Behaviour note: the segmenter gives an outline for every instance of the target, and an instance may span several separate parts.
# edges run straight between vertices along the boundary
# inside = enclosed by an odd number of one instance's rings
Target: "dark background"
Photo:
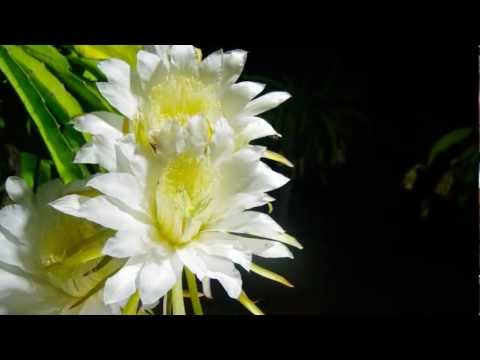
[[[250,51],[245,74],[265,76],[277,80],[287,79],[296,86],[287,89],[294,96],[285,107],[305,102],[330,80],[334,91],[322,102],[310,101],[304,108],[307,118],[315,121],[315,110],[336,102],[337,107],[353,108],[364,116],[363,122],[351,122],[351,135],[345,149],[345,160],[341,165],[331,167],[309,166],[287,186],[273,194],[277,199],[273,216],[287,231],[297,237],[306,248],[302,251],[294,250],[295,261],[284,259],[258,262],[284,275],[295,285],[295,289],[289,289],[255,275],[243,273],[246,292],[268,314],[374,315],[379,314],[471,314],[477,312],[478,196],[474,197],[463,212],[445,202],[437,203],[428,218],[420,218],[420,208],[423,192],[406,192],[402,184],[405,173],[414,165],[425,160],[434,142],[441,136],[460,127],[477,126],[478,82],[477,46],[453,46],[403,43],[370,45],[346,43],[336,46],[287,48],[223,42],[217,45],[195,44],[207,54],[219,48],[227,50],[240,48]],[[43,145],[38,141],[25,141],[23,137],[26,115],[16,97],[8,94],[1,105],[3,113],[18,121],[18,127],[9,127],[0,133],[1,144],[21,144],[19,150],[37,152]],[[246,314],[245,310],[237,303],[229,299],[219,286],[214,286],[215,301],[206,301],[204,306],[208,314]],[[314,133],[293,137],[299,145]],[[290,177],[291,170],[284,167],[274,167]],[[9,158],[5,145],[2,149],[2,158]],[[294,112],[287,121],[297,122]],[[300,95],[296,91],[297,87],[305,89]]]
[[[366,115],[368,121],[356,129],[346,149],[346,161],[342,166],[328,170],[325,182],[321,168],[308,168],[304,176],[293,181],[289,198],[282,189],[273,195],[278,199],[273,217],[304,244],[304,251],[295,251],[295,260],[263,261],[295,283],[296,289],[288,289],[252,275],[244,276],[247,292],[268,313],[348,315],[387,314],[472,314],[477,308],[477,287],[478,197],[472,198],[464,212],[444,202],[437,203],[427,219],[422,219],[419,210],[422,193],[404,191],[402,184],[404,175],[414,164],[422,162],[437,139],[448,132],[464,126],[476,126],[478,69],[477,50],[475,46],[441,46],[424,44],[354,45],[317,48],[287,48],[238,44],[200,46],[208,53],[219,48],[230,49],[242,48],[249,51],[246,73],[264,75],[276,80],[288,75],[300,84],[305,83],[309,92],[314,93],[335,67],[335,88],[346,102]],[[229,302],[219,303],[206,304],[215,312],[244,313],[240,307]],[[302,101],[293,94],[291,102]],[[290,170],[281,168],[287,176]],[[223,297],[219,288],[217,298]]]

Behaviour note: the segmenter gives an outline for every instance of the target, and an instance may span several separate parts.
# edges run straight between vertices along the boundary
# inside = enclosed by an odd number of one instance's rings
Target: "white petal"
[[[203,82],[207,84],[215,83],[219,83],[221,80],[223,65],[223,50],[218,51],[211,54],[203,60],[200,66],[200,77]]]
[[[32,195],[32,191],[25,182],[24,180],[18,177],[9,177],[6,181],[5,187],[8,195],[10,199],[16,203],[29,203]]]
[[[162,60],[163,61],[168,61],[168,56],[169,56],[172,45],[148,45],[143,47],[145,50],[158,55]]]
[[[237,270],[231,261],[222,259],[214,256],[204,255],[203,258],[208,267],[207,277],[211,279],[215,279],[219,281],[230,297],[237,300],[240,296],[242,291],[242,281],[240,272]]]
[[[254,140],[269,136],[280,136],[272,126],[265,120],[261,118],[257,117],[247,117],[243,119],[242,118],[242,122],[246,122],[247,126],[241,131],[240,136],[248,143]]]
[[[247,58],[247,52],[240,50],[235,50],[230,52],[225,53],[223,59],[223,68],[222,81],[223,85],[230,85],[236,82],[240,76],[243,71]]]
[[[19,270],[13,270],[6,267],[0,263],[0,315],[6,314],[13,315],[56,315],[60,314],[62,310],[71,298],[65,296],[51,286],[47,286],[38,282],[30,275]]]
[[[7,236],[2,233],[2,229],[0,227],[0,261],[10,265],[15,266],[23,270],[25,270],[24,264],[24,260],[27,249],[24,245],[10,241],[9,241]]]
[[[189,270],[196,274],[201,281],[206,275],[208,271],[207,267],[195,248],[190,246],[179,249],[177,252],[178,257]]]
[[[202,281],[202,291],[205,296],[209,299],[213,299],[213,297],[211,289],[211,280],[207,278],[204,278]]]
[[[283,229],[268,215],[263,213],[252,211],[245,211],[245,212],[228,217],[221,220],[215,224],[209,226],[207,230],[223,231],[238,234],[250,235],[267,239],[275,240],[301,248],[301,245],[296,242],[293,238],[289,237]]]
[[[237,298],[241,295],[242,284],[241,275],[230,260],[226,260],[215,256],[208,255],[200,249],[189,246],[178,251],[178,255],[180,259],[197,277],[201,282],[205,277],[218,280],[226,290],[230,297]]]
[[[120,85],[126,88],[129,88],[130,82],[130,65],[124,61],[117,59],[110,59],[103,61],[98,64],[99,69],[103,72],[109,82],[115,83]]]
[[[178,71],[182,72],[191,73],[195,73],[198,68],[197,63],[196,55],[194,46],[188,45],[174,45],[170,50],[171,62],[172,66],[176,68]]]
[[[217,214],[218,218],[222,218],[234,215],[250,209],[260,207],[275,201],[275,199],[268,195],[263,193],[238,193],[225,199],[218,199],[215,205],[215,214]]]
[[[225,91],[222,101],[223,108],[225,115],[229,118],[233,118],[243,110],[252,99],[258,95],[265,89],[265,85],[260,83],[252,82],[242,82],[233,85]]]
[[[117,168],[119,172],[126,172],[134,175],[139,185],[144,187],[150,165],[155,165],[155,162],[149,161],[146,154],[141,153],[139,148],[136,145],[133,136],[126,136],[121,142],[117,143],[115,148],[117,163]]]
[[[274,171],[268,166],[262,162],[259,162],[255,170],[254,174],[252,174],[252,180],[244,191],[247,192],[268,192],[279,188],[283,186],[288,183],[290,179],[279,173]]]
[[[160,263],[151,261],[144,265],[139,275],[138,282],[138,286],[141,298],[143,304],[147,305],[147,306],[156,302],[162,297],[174,286],[177,281],[177,277],[182,273],[178,274],[168,259]]]
[[[152,76],[162,60],[158,55],[146,51],[140,50],[137,55],[137,70],[140,78],[143,83],[146,84],[149,82]]]
[[[191,151],[196,154],[204,153],[205,147],[207,143],[208,139],[208,124],[203,117],[199,116],[194,117],[190,118],[185,129],[185,131],[180,133],[185,137],[185,141],[186,149],[183,151]],[[177,152],[183,152],[182,150]]]
[[[129,299],[136,291],[136,280],[143,264],[143,259],[139,258],[132,258],[127,263],[120,271],[106,281],[104,291],[104,301],[106,305],[112,305]]]
[[[141,188],[136,179],[133,175],[126,173],[118,173],[113,172],[97,176],[91,179],[87,184],[87,186],[91,187],[106,195],[119,201],[127,207],[139,212],[145,212],[146,208],[146,204],[143,200],[143,193]]]
[[[100,70],[105,74],[108,80],[108,83],[97,83],[97,87],[101,93],[116,109],[129,118],[133,118],[137,112],[138,102],[136,98],[131,92],[130,79],[130,66],[124,61],[116,59],[110,59],[100,63],[99,66]]]
[[[0,229],[3,229],[2,233],[11,241],[18,243],[26,243],[28,239],[26,238],[27,228],[31,220],[30,217],[30,210],[22,205],[12,204],[14,205],[8,205],[1,209],[0,210]]]
[[[223,161],[227,158],[231,157],[234,150],[234,134],[233,130],[225,119],[220,118],[215,125],[214,131],[210,146],[212,162],[216,164]]]
[[[266,258],[288,258],[293,259],[293,255],[291,251],[283,244],[279,242],[260,239],[256,239],[243,237],[239,237],[239,241],[245,249],[251,251],[255,255]]]
[[[86,219],[111,229],[129,231],[145,231],[146,225],[140,222],[130,213],[125,209],[120,209],[116,206],[104,196],[99,196],[92,198],[75,195],[68,195],[49,204],[54,208],[69,215]]]
[[[248,104],[243,112],[243,116],[255,116],[266,112],[280,105],[286,101],[291,98],[291,95],[285,92],[272,92],[254,100]]]
[[[130,88],[125,88],[117,84],[113,83],[97,83],[97,87],[103,97],[105,97],[112,106],[129,119],[133,119],[137,113],[138,105],[138,101],[134,94],[131,92]]]
[[[113,237],[109,238],[105,245],[103,249],[103,254],[116,258],[127,258],[142,255],[148,252],[148,246],[146,245],[145,238],[146,235],[138,232],[118,231]]]
[[[206,254],[227,259],[242,266],[245,270],[250,271],[250,268],[252,259],[251,252],[239,250],[238,245],[237,237],[232,235],[220,232],[204,232],[200,237],[196,246],[203,250]]]
[[[76,130],[94,135],[101,135],[115,139],[121,138],[123,135],[123,131],[124,117],[113,113],[103,111],[101,112],[96,112],[87,114],[77,117],[74,121],[74,126]]]
[[[84,145],[77,153],[74,160],[74,163],[81,164],[97,164],[109,171],[117,171],[117,162],[115,148],[115,140],[110,137],[100,136],[101,135],[93,137],[91,142]]]

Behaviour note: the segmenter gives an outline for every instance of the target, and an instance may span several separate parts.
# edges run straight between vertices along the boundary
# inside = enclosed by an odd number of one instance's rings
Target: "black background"
[[[478,199],[472,198],[465,213],[444,204],[439,204],[427,219],[421,219],[419,212],[421,194],[404,192],[402,185],[403,177],[412,165],[424,161],[434,142],[449,131],[465,126],[476,126],[478,69],[477,46],[411,43],[389,44],[342,44],[327,47],[293,48],[251,45],[244,43],[213,45],[196,44],[208,53],[218,48],[231,49],[241,48],[250,52],[245,72],[279,78],[284,74],[297,77],[299,82],[309,79],[312,93],[331,69],[326,65],[333,59],[337,66],[338,87],[353,95],[350,100],[369,117],[369,128],[359,132],[350,145],[349,158],[343,167],[330,174],[327,185],[321,183],[319,170],[309,169],[305,177],[292,183],[292,197],[290,202],[282,201],[282,191],[274,193],[278,200],[273,217],[301,241],[306,249],[295,252],[295,261],[281,260],[267,263],[295,283],[295,289],[284,288],[268,281],[245,275],[245,288],[268,314],[378,315],[383,314],[476,314],[477,283]],[[205,306],[213,312],[243,313],[243,309],[231,302],[216,301]],[[222,289],[216,288],[217,299],[223,297]]]

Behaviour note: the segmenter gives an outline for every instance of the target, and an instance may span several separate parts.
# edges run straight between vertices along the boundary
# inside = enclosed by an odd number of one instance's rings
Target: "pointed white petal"
[[[188,45],[174,45],[170,50],[171,62],[172,66],[181,72],[190,73],[194,73],[197,71],[198,67],[195,50],[194,46]]]
[[[133,119],[137,113],[138,105],[138,101],[134,94],[130,90],[130,88],[127,89],[117,84],[111,83],[97,83],[97,87],[103,97],[105,97],[112,106],[129,119]]]
[[[225,53],[223,59],[223,67],[222,82],[224,86],[233,84],[238,80],[240,76],[243,71],[247,58],[247,52],[242,50],[235,50],[230,52]]]
[[[116,139],[121,138],[123,134],[124,117],[113,113],[103,111],[101,112],[94,112],[77,117],[74,121],[74,126],[76,130],[94,135],[102,135]]]
[[[242,266],[245,270],[250,271],[250,267],[252,260],[251,252],[239,250],[237,244],[237,237],[220,232],[204,232],[200,237],[196,246],[204,251],[206,254],[227,259]]]
[[[25,245],[13,242],[8,240],[9,235],[5,236],[0,226],[0,261],[10,265],[15,266],[23,270],[25,270],[24,262],[27,251]]]
[[[207,264],[208,268],[207,277],[211,279],[215,279],[219,281],[230,297],[234,299],[238,299],[242,291],[242,281],[240,272],[236,269],[234,265],[231,261],[222,259],[214,256],[207,255],[203,255],[203,261]]]
[[[32,195],[32,191],[25,182],[24,180],[18,177],[9,177],[6,181],[5,185],[6,191],[10,199],[16,203],[27,204],[30,202]]]
[[[207,278],[205,278],[201,281],[202,283],[202,291],[205,296],[209,299],[213,299],[213,297],[211,289],[211,280]]]
[[[97,164],[109,171],[116,171],[117,167],[117,163],[114,138],[102,136],[98,135],[93,137],[91,142],[84,145],[77,153],[74,160],[74,163],[81,164]]]
[[[99,196],[92,198],[75,195],[68,195],[49,204],[54,208],[69,215],[86,219],[111,229],[129,231],[145,231],[146,225],[137,220],[132,214],[126,211],[128,209],[120,209],[104,196]]]
[[[214,231],[221,231],[240,234],[250,235],[267,239],[276,240],[301,249],[302,247],[295,239],[290,236],[269,216],[263,213],[252,211],[247,211],[224,219],[208,227],[208,230]]]
[[[146,51],[140,50],[137,54],[137,70],[140,78],[143,84],[148,84],[157,68],[162,60],[158,55]]]
[[[260,239],[256,239],[243,237],[239,237],[239,241],[245,250],[251,251],[255,255],[265,258],[287,258],[294,259],[292,252],[283,244],[279,242]]]
[[[268,192],[279,188],[283,186],[288,183],[290,179],[279,173],[274,171],[268,166],[262,162],[259,162],[251,179],[252,180],[244,191],[247,192]]]
[[[139,212],[146,212],[146,202],[142,200],[144,196],[142,189],[133,175],[126,173],[118,173],[112,172],[106,174],[97,176],[91,179],[87,184],[87,186],[91,187],[106,195],[119,201],[127,207]]]
[[[268,122],[261,118],[257,117],[247,117],[242,119],[242,122],[247,123],[247,126],[241,131],[240,136],[246,141],[244,142],[250,143],[251,141],[270,136],[280,136],[272,126]]]
[[[26,239],[27,228],[30,221],[30,213],[29,209],[20,205],[15,204],[11,205],[8,205],[1,209],[0,210],[0,229],[5,236],[11,241],[17,243],[26,243],[28,239]]]
[[[121,142],[117,143],[115,147],[118,172],[125,172],[134,175],[139,185],[144,187],[150,165],[155,165],[155,162],[149,162],[146,154],[141,153],[139,148],[136,145],[133,136],[126,136]]]
[[[265,85],[263,84],[252,82],[242,82],[233,85],[224,92],[222,104],[223,104],[223,110],[227,118],[233,118],[239,114],[247,105],[250,101],[258,95],[265,89]]]
[[[221,80],[223,65],[223,51],[219,50],[211,54],[203,60],[200,66],[200,72],[199,74],[202,81],[207,84],[215,83],[219,83]]]
[[[234,134],[233,130],[225,119],[220,118],[215,125],[213,137],[212,136],[210,147],[211,152],[211,156],[212,162],[216,164],[221,162],[230,157],[234,150]]]
[[[266,112],[280,105],[292,97],[290,94],[285,92],[272,92],[254,100],[248,104],[243,112],[243,115],[248,116],[255,116]]]
[[[176,271],[168,258],[160,263],[152,261],[146,263],[143,267],[139,275],[138,282],[138,286],[141,298],[143,304],[147,305],[147,306],[156,302],[162,297],[166,295],[169,290],[174,286],[177,281],[177,277],[182,275]]]
[[[145,238],[145,234],[137,232],[123,231],[118,231],[115,235],[108,239],[103,249],[103,254],[116,258],[126,258],[133,257],[145,254],[148,252],[149,248],[146,243]]]
[[[129,299],[136,291],[136,280],[143,265],[143,258],[132,258],[124,265],[120,271],[106,281],[104,291],[104,301],[106,305],[112,305]]]

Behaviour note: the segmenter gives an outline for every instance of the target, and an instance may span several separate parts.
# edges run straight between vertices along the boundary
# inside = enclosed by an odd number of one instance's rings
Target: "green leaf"
[[[68,183],[74,180],[82,177],[82,172],[80,167],[72,163],[74,155],[70,149],[65,138],[59,129],[56,120],[47,107],[44,100],[27,75],[11,57],[5,47],[0,46],[0,69],[11,83],[36,125],[42,138],[50,153],[57,169],[58,173],[64,182]]]
[[[1,116],[0,119],[0,129],[6,128],[5,127],[5,122],[3,118]]]
[[[40,162],[40,164],[37,181],[38,185],[40,185],[49,181],[52,179],[52,165],[53,165],[52,161],[43,159]]]
[[[63,82],[69,91],[81,102],[82,102],[86,111],[101,111],[99,110],[113,111],[113,109],[101,95],[94,85],[84,80],[72,72],[68,61],[66,57],[62,55],[59,51],[52,46],[48,45],[26,45],[24,47],[27,52],[39,60],[45,63],[50,70],[57,76],[59,80]]]
[[[460,143],[472,134],[473,130],[470,128],[463,128],[454,131],[446,135],[439,140],[434,146],[431,151],[428,162],[428,165],[431,165],[436,158],[441,154],[448,150],[455,145]]]
[[[143,47],[140,45],[76,45],[74,47],[77,52],[86,58],[98,60],[103,60],[111,58],[117,58],[122,60],[130,64],[131,66],[136,67],[137,53]]]
[[[418,173],[419,170],[423,170],[424,166],[420,164],[419,165],[415,165],[405,176],[404,181],[404,185],[405,189],[409,191],[413,190],[417,181]]]
[[[443,175],[438,183],[435,187],[435,193],[439,195],[444,197],[448,196],[454,184],[455,180],[454,175],[450,172],[448,172]]]
[[[20,155],[20,176],[27,184],[30,188],[34,188],[35,182],[35,177],[38,160],[37,156],[23,151]]]
[[[82,108],[76,99],[67,91],[62,83],[47,69],[43,63],[28,54],[19,46],[5,46],[13,60],[19,64],[32,80],[44,99],[47,106],[59,123],[63,124],[63,133],[69,142],[73,151],[77,151],[80,145],[83,145],[84,141],[82,134],[74,129],[70,122],[73,118],[82,114],[83,112]]]
[[[83,110],[77,100],[67,91],[62,83],[46,68],[44,64],[28,54],[19,46],[5,46],[13,60],[17,62],[30,77],[41,92],[53,114],[63,123],[67,123],[73,118],[82,114]]]

